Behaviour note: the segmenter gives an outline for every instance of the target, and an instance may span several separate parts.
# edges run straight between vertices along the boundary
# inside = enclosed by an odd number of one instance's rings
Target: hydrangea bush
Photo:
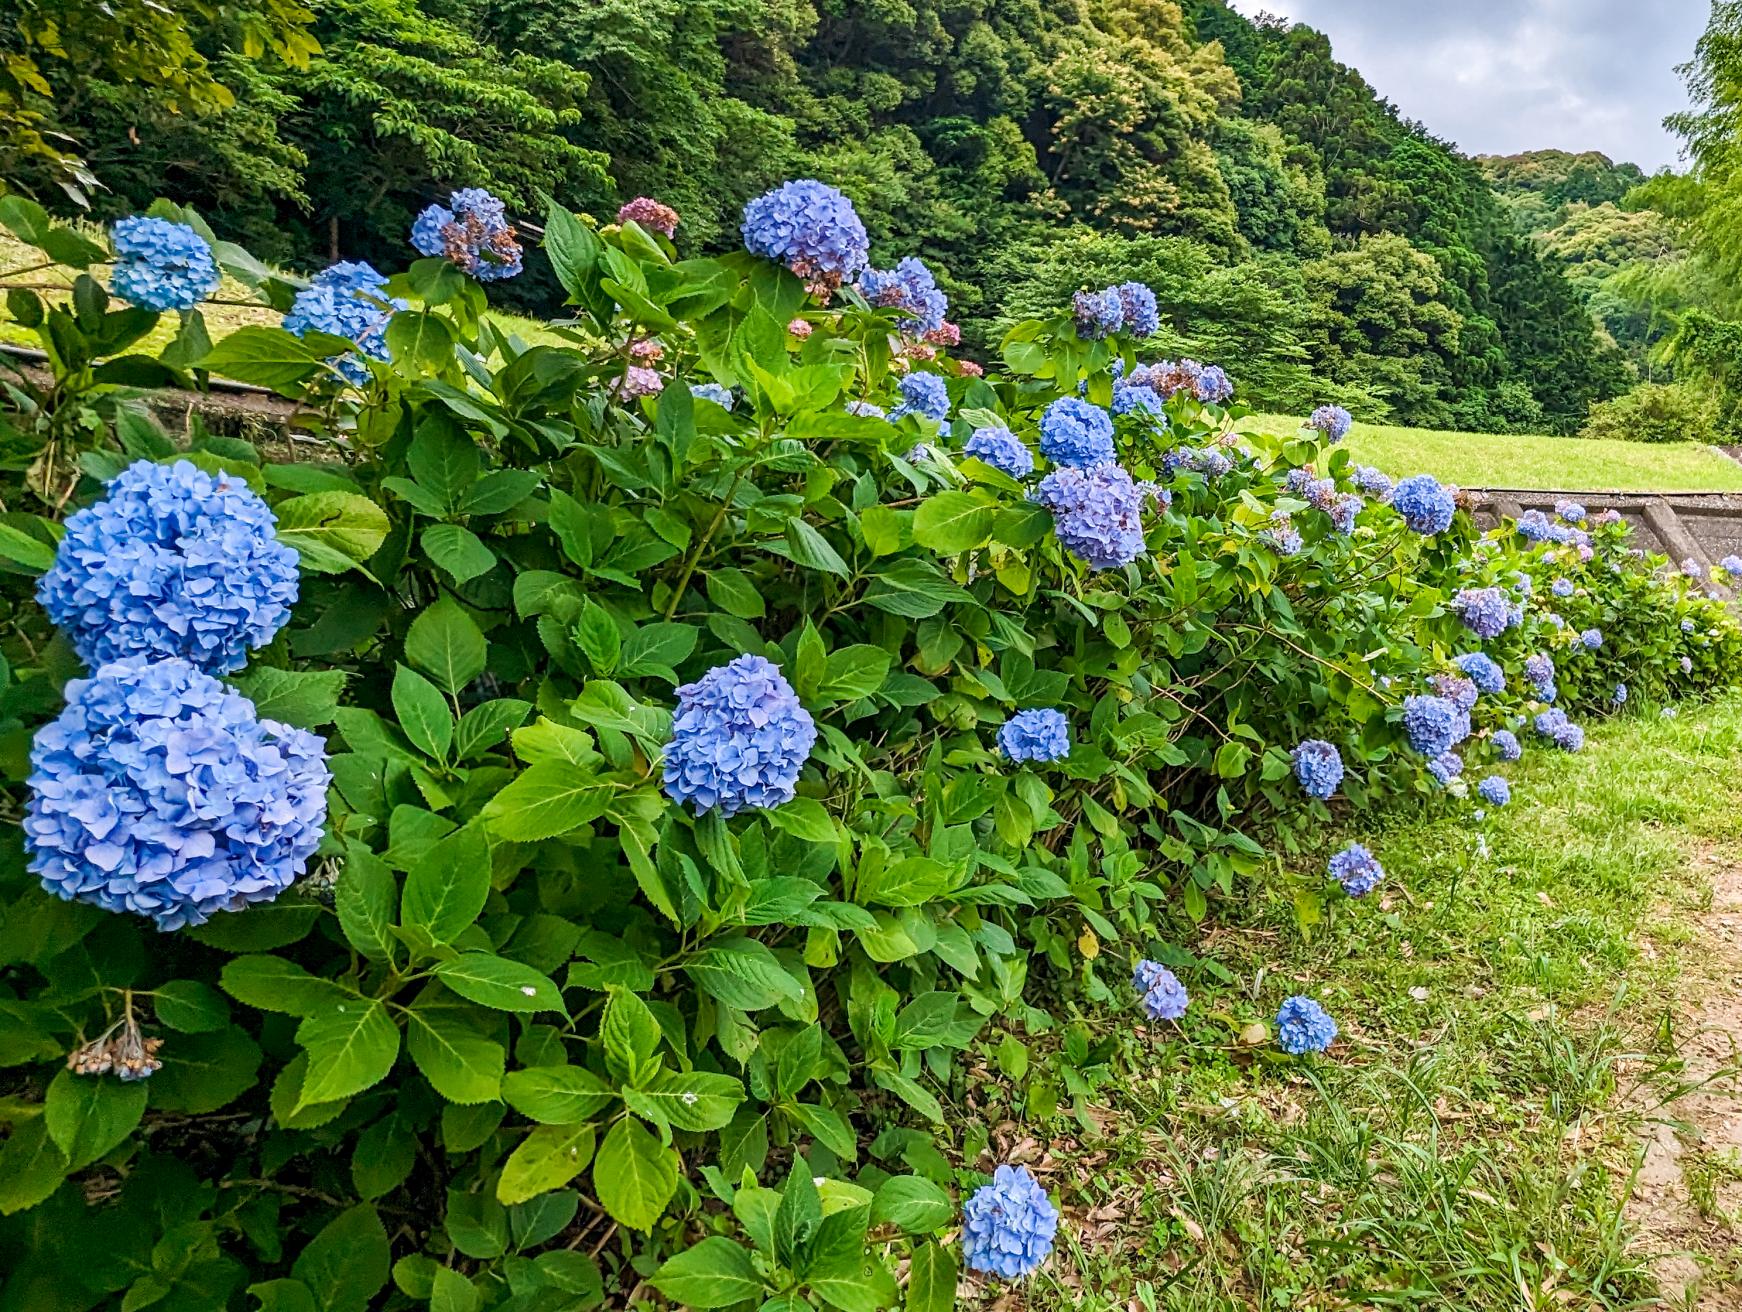
[[[497,327],[462,234],[390,276],[350,263],[298,284],[207,240],[222,268],[287,318],[210,341],[195,305],[158,356],[128,355],[154,319],[83,279],[74,311],[15,296],[12,316],[55,342],[67,385],[20,421],[3,516],[5,782],[23,826],[0,880],[0,1068],[13,1118],[0,1151],[0,1261],[45,1306],[279,1306],[590,1307],[640,1288],[687,1306],[942,1310],[959,1279],[1022,1280],[1046,1262],[1063,1221],[1042,1184],[1014,1163],[962,1158],[965,1082],[996,1084],[1022,1116],[1045,1123],[1108,1053],[1053,1013],[1090,1008],[1156,1019],[1156,1043],[1223,1046],[1230,1036],[1186,995],[1218,983],[1160,928],[1163,907],[1206,920],[1284,862],[1359,898],[1386,876],[1368,819],[1399,799],[1476,810],[1520,754],[1579,746],[1583,720],[1701,694],[1737,679],[1742,632],[1698,580],[1631,554],[1624,524],[1541,515],[1480,534],[1448,488],[1353,467],[1331,416],[1295,434],[1233,436],[1235,379],[1213,364],[1143,357],[1159,309],[1131,284],[1100,292],[1085,334],[1076,304],[1009,329],[995,362],[961,356],[912,265],[870,276],[869,241],[843,192],[795,181],[747,206],[739,252],[678,251],[679,215],[644,197],[603,228],[556,207],[536,226],[575,325],[532,345]],[[200,431],[172,441],[128,402],[140,379],[197,386],[208,370],[293,397],[314,441],[272,448]],[[1337,1028],[1320,1006],[1269,985],[1221,1000],[1293,1053],[1324,1050]],[[70,1293],[56,1251],[126,1255],[78,1267]],[[1359,839],[1325,861],[1327,814]]]

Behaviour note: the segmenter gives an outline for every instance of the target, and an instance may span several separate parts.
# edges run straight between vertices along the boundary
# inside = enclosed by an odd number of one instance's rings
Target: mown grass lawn
[[[1424,472],[1460,486],[1593,491],[1742,492],[1742,465],[1710,448],[1695,444],[1650,444],[1531,435],[1489,434],[1433,430],[1357,423],[1345,441],[1355,459],[1397,478]],[[1288,433],[1300,425],[1298,418],[1265,414],[1246,417],[1239,426],[1250,430]]]
[[[1158,1312],[1418,1307],[1423,1309],[1628,1308],[1655,1305],[1650,1259],[1620,1211],[1637,1151],[1633,1132],[1658,1099],[1633,1092],[1673,1085],[1676,1062],[1666,999],[1676,989],[1676,958],[1705,894],[1695,861],[1742,861],[1742,698],[1663,719],[1648,707],[1595,729],[1585,754],[1570,757],[1531,746],[1512,774],[1514,801],[1482,822],[1429,815],[1361,834],[1387,867],[1389,881],[1363,902],[1333,897],[1321,922],[1303,935],[1289,889],[1277,878],[1243,905],[1214,907],[1207,935],[1180,924],[1175,942],[1196,944],[1200,965],[1180,970],[1195,997],[1185,1026],[1120,1027],[1148,1073],[1100,1090],[1068,1136],[1019,1146],[1063,1204],[1068,1222],[1054,1257],[1027,1289],[1029,1307]],[[1271,1018],[1284,995],[1317,996],[1343,1027],[1329,1056],[1293,1062],[1239,1040],[1240,1027]],[[1323,870],[1321,852],[1294,863],[1308,872]],[[1239,983],[1217,987],[1208,961]]]

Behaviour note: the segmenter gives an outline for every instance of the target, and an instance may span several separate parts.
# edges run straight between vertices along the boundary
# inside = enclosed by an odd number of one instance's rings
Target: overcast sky
[[[1263,10],[1307,24],[1329,35],[1337,60],[1358,69],[1379,93],[1441,138],[1452,140],[1467,154],[1516,152],[1529,149],[1600,150],[1617,161],[1630,160],[1649,170],[1679,163],[1679,142],[1661,127],[1663,117],[1687,106],[1686,91],[1673,69],[1690,58],[1710,10],[1706,0],[1232,0],[1234,7],[1251,16]]]

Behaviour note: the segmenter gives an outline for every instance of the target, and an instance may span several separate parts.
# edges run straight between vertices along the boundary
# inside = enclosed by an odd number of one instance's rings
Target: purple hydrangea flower
[[[1552,708],[1535,716],[1533,723],[1537,734],[1553,741],[1557,747],[1570,752],[1578,752],[1584,744],[1584,732],[1582,728],[1572,723],[1564,711],[1558,708]]]
[[[948,312],[948,297],[936,284],[935,278],[925,263],[916,257],[903,258],[892,270],[867,269],[859,275],[858,288],[867,301],[880,308],[895,308],[905,312],[897,327],[916,337],[940,331]]]
[[[1467,628],[1484,640],[1496,637],[1516,621],[1512,602],[1503,589],[1495,586],[1477,589],[1462,589],[1453,600],[1452,607]]]
[[[664,791],[677,803],[691,806],[697,815],[716,809],[726,818],[746,809],[772,809],[792,800],[799,775],[818,737],[814,722],[778,668],[760,655],[746,654],[708,671],[700,680],[676,689],[678,704],[664,758]]]
[[[1468,712],[1476,705],[1479,693],[1478,684],[1467,676],[1441,673],[1433,677],[1431,681],[1435,694],[1450,701],[1461,710]]]
[[[385,341],[386,326],[394,313],[408,308],[406,300],[386,295],[387,279],[366,262],[340,262],[320,271],[306,288],[296,294],[291,310],[283,318],[283,328],[300,338],[312,331],[348,339],[355,343],[357,351],[330,358],[327,362],[350,382],[360,387],[368,382],[371,375],[361,356],[385,362],[389,357]]]
[[[1370,893],[1384,878],[1383,867],[1367,848],[1358,843],[1351,842],[1342,850],[1331,857],[1328,864],[1328,873],[1338,881],[1349,896],[1360,897]]]
[[[880,406],[868,401],[858,400],[846,402],[845,409],[848,414],[858,417],[865,417],[882,419],[887,417],[885,410]]]
[[[500,281],[516,276],[523,271],[523,252],[515,227],[506,217],[505,203],[483,188],[468,188],[451,192],[448,206],[431,205],[419,214],[411,230],[411,244],[424,256],[446,258],[481,282]]]
[[[1355,467],[1351,475],[1355,484],[1360,490],[1380,503],[1389,503],[1394,491],[1392,480],[1381,471],[1371,466],[1361,465]]]
[[[1589,650],[1595,650],[1600,649],[1604,641],[1602,632],[1596,628],[1591,628],[1582,632],[1579,636],[1580,643]]]
[[[1222,404],[1233,396],[1234,386],[1228,375],[1219,365],[1205,365],[1198,377],[1193,389],[1199,401],[1209,404]]]
[[[1226,453],[1213,447],[1198,450],[1184,449],[1189,467],[1208,479],[1218,478],[1230,472],[1233,467],[1233,461]]]
[[[1515,734],[1508,730],[1498,730],[1491,736],[1491,743],[1500,761],[1511,762],[1521,758],[1522,748]]]
[[[1462,773],[1464,767],[1462,759],[1454,752],[1449,751],[1430,760],[1427,765],[1427,770],[1442,787],[1447,786]]]
[[[690,390],[694,397],[711,401],[729,411],[733,409],[735,400],[731,390],[720,384],[712,382],[706,382],[691,385]]]
[[[1489,775],[1477,785],[1477,792],[1483,801],[1494,806],[1505,806],[1511,799],[1511,791],[1506,779],[1498,775]]]
[[[1570,578],[1558,577],[1551,583],[1550,588],[1553,595],[1559,598],[1568,598],[1574,594],[1575,586]]]
[[[1064,759],[1070,755],[1071,745],[1069,723],[1062,711],[1052,708],[1019,710],[1001,726],[996,735],[999,748],[1004,756],[1013,763],[1036,762],[1047,763]]]
[[[1412,749],[1430,758],[1441,757],[1470,734],[1469,714],[1445,697],[1416,694],[1406,698],[1404,704],[1403,725]]]
[[[1327,799],[1334,794],[1344,775],[1344,766],[1337,747],[1325,740],[1309,739],[1298,744],[1291,754],[1292,766],[1298,782],[1308,795],[1321,800]]]
[[[1354,531],[1358,517],[1365,504],[1361,496],[1353,493],[1343,493],[1336,497],[1329,510],[1333,526],[1339,533],[1348,534]]]
[[[1474,652],[1457,656],[1454,662],[1464,674],[1472,680],[1478,690],[1483,693],[1494,694],[1504,691],[1506,684],[1504,672],[1500,666],[1484,653]]]
[[[1047,406],[1040,421],[1040,452],[1056,464],[1085,469],[1115,460],[1112,420],[1107,411],[1081,399],[1067,396],[1058,398]]]
[[[1076,293],[1073,299],[1073,317],[1078,336],[1085,340],[1097,340],[1118,333],[1124,321],[1124,307],[1118,291],[1112,287],[1098,292],[1083,291]]]
[[[1437,534],[1449,527],[1455,515],[1455,505],[1451,494],[1432,475],[1420,474],[1404,480],[1396,486],[1390,502],[1412,530],[1423,535]]]
[[[1279,1009],[1276,1019],[1279,1044],[1285,1052],[1295,1055],[1324,1051],[1330,1047],[1338,1032],[1336,1023],[1318,1002],[1308,997],[1297,995],[1286,1000]]]
[[[868,265],[869,237],[851,202],[839,190],[812,179],[791,180],[749,202],[743,210],[741,232],[747,250],[752,254],[784,264],[816,292],[832,291]]]
[[[217,290],[222,278],[210,244],[190,226],[150,216],[132,216],[117,221],[112,228],[111,242],[115,258],[110,281],[111,293],[130,304],[157,313],[189,310]]]
[[[52,621],[64,631],[78,654],[91,668],[127,657],[182,657],[208,673],[227,674],[243,668],[249,650],[268,644],[288,620],[299,591],[298,554],[276,538],[276,516],[239,477],[211,475],[186,461],[163,465],[141,460],[113,478],[103,499],[69,517],[52,567],[37,580],[37,596]]]
[[[1128,280],[1112,289],[1121,302],[1124,331],[1137,338],[1146,338],[1157,332],[1161,324],[1156,295],[1146,284]]]
[[[1554,700],[1556,690],[1555,686],[1556,672],[1552,659],[1546,653],[1535,653],[1525,659],[1525,678],[1542,700]]]
[[[1284,510],[1271,513],[1270,526],[1260,531],[1259,538],[1267,543],[1280,557],[1291,557],[1299,553],[1304,545],[1302,536],[1293,526],[1291,517]]]
[[[1690,656],[1684,655],[1680,658],[1679,664],[1681,669],[1684,674],[1691,674],[1693,670],[1693,662]]]
[[[320,737],[258,717],[252,702],[182,659],[152,661],[136,656],[99,666],[92,677],[68,682],[64,711],[35,734],[24,828],[31,869],[56,896],[149,917],[164,931],[202,923],[216,913],[272,899],[299,878],[322,838],[329,774]]]
[[[902,401],[887,417],[893,424],[908,415],[915,415],[941,424],[949,413],[950,403],[945,378],[934,373],[917,372],[901,377],[898,386]]]
[[[1013,478],[1022,479],[1033,473],[1035,462],[1032,451],[1008,429],[1001,427],[984,427],[975,430],[964,446],[964,454],[975,457]]]
[[[1033,495],[1033,500],[1053,514],[1055,534],[1062,546],[1096,570],[1123,567],[1145,551],[1143,515],[1151,499],[1165,505],[1168,494],[1151,483],[1134,481],[1121,466],[1103,463],[1087,470],[1066,466],[1046,475]]]
[[[1044,1263],[1052,1248],[1060,1215],[1042,1188],[1024,1166],[999,1165],[990,1183],[981,1187],[964,1203],[961,1238],[964,1264],[969,1270],[1012,1280],[1030,1275]]]
[[[1187,991],[1172,971],[1155,961],[1141,960],[1134,967],[1133,986],[1139,995],[1147,1015],[1154,1020],[1179,1020],[1185,1015],[1189,1001]]]
[[[1351,414],[1345,409],[1339,406],[1326,404],[1316,408],[1306,421],[1305,427],[1321,432],[1330,443],[1340,442],[1352,426],[1353,420]]]

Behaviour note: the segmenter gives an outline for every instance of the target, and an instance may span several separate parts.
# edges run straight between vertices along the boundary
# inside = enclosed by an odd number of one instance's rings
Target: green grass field
[[[1354,458],[1397,478],[1424,472],[1460,486],[1591,491],[1742,492],[1742,465],[1710,448],[1693,444],[1662,445],[1527,435],[1467,433],[1357,423],[1345,441]],[[1252,415],[1238,425],[1245,430],[1287,433],[1297,427],[1300,420],[1283,415]]]

